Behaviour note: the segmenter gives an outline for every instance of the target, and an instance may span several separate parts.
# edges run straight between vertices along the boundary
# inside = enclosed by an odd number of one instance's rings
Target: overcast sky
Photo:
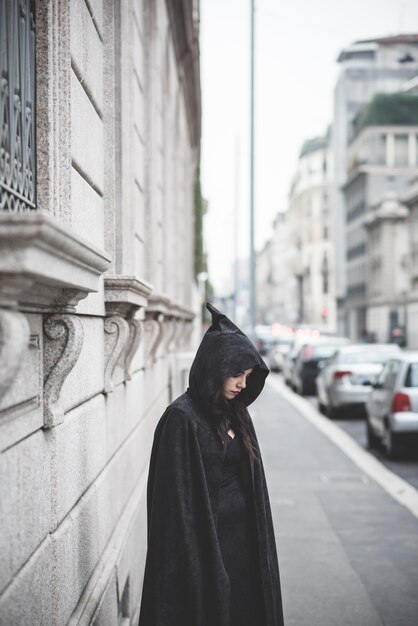
[[[256,219],[256,244],[258,249],[270,235],[272,222],[277,211],[286,209],[288,191],[301,146],[305,139],[324,133],[332,118],[333,90],[338,72],[337,56],[341,49],[356,40],[406,32],[418,33],[418,0],[286,0],[257,0],[256,5],[256,85],[255,95],[256,163],[255,197]],[[205,222],[210,279],[218,290],[222,291],[230,273],[233,256],[235,231],[234,212],[235,200],[238,196],[238,235],[240,256],[248,255],[249,193],[249,89],[250,65],[250,0],[201,0],[201,69],[203,112],[202,141],[202,188],[210,207]],[[237,196],[235,192],[237,168],[239,184]]]

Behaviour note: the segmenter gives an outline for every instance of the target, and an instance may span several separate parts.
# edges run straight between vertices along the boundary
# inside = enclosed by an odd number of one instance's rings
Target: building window
[[[24,212],[36,208],[35,120],[35,0],[22,0],[18,1],[0,0],[0,153],[0,210],[14,212]]]
[[[328,259],[326,254],[324,254],[322,264],[321,270],[322,276],[322,288],[323,294],[328,294],[329,292],[329,272]]]
[[[403,134],[401,135],[395,135],[395,166],[408,166],[408,135]]]
[[[371,135],[369,139],[369,157],[368,162],[373,164],[384,165],[386,164],[386,135],[381,133]]]

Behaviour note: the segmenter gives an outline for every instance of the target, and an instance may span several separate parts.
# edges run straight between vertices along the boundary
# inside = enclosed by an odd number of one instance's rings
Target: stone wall
[[[154,426],[178,387],[178,362],[191,347],[195,301],[193,270],[193,177],[199,156],[200,104],[197,30],[190,3],[171,0],[40,0],[36,1],[37,98],[37,210],[22,214],[0,213],[0,556],[0,626],[87,624],[106,626],[137,623],[146,546],[146,481]]]

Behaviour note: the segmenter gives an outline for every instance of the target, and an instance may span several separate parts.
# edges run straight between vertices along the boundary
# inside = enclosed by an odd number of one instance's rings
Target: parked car
[[[285,355],[283,362],[283,376],[285,383],[295,390],[297,387],[297,383],[295,375],[295,365],[299,354],[305,344],[314,344],[325,343],[331,339],[332,335],[321,334],[319,330],[315,329],[303,329],[303,331],[298,330],[295,335],[289,350]]]
[[[382,442],[388,458],[397,458],[402,454],[403,443],[412,436],[418,437],[418,352],[406,352],[398,355],[388,361],[374,384],[366,403],[367,417],[367,434],[369,447],[374,447]]]
[[[319,372],[320,363],[331,358],[336,351],[340,346],[349,344],[350,340],[344,337],[321,336],[314,341],[310,340],[309,342],[303,344],[296,356],[293,368],[293,385],[295,390],[302,395],[316,395],[316,378]]]
[[[371,385],[379,374],[387,360],[401,353],[400,347],[395,344],[355,344],[340,347],[329,361],[325,362],[316,380],[319,408],[331,418],[336,417],[343,408],[364,408],[366,401],[371,389]]]
[[[292,335],[288,336],[280,337],[275,337],[275,342],[270,349],[267,356],[267,363],[269,367],[273,372],[277,372],[282,371],[283,367],[283,361],[285,356],[289,351],[294,341]]]
[[[286,354],[284,355],[282,367],[283,378],[285,383],[289,386],[293,388],[293,367],[299,350],[303,344],[304,341],[306,341],[306,336],[302,335],[294,335],[293,339]]]

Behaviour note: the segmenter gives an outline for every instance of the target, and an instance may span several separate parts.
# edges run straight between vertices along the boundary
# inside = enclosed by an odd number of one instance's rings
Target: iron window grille
[[[16,213],[36,209],[35,107],[35,0],[0,0],[0,153],[0,210]]]

